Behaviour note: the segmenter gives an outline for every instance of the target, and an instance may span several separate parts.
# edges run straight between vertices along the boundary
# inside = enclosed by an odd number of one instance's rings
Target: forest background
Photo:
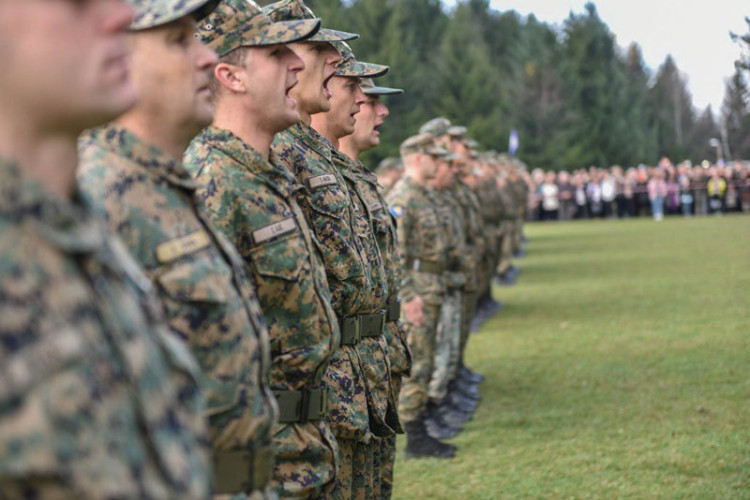
[[[363,157],[372,166],[384,157],[398,155],[398,145],[429,119],[442,115],[468,128],[470,136],[479,142],[482,149],[507,150],[511,131],[516,130],[521,141],[517,156],[530,166],[556,170],[595,166],[656,164],[663,155],[675,162],[717,160],[717,150],[708,141],[718,139],[729,152],[727,159],[750,159],[750,18],[747,33],[730,34],[743,49],[732,78],[727,82],[722,110],[696,109],[684,78],[671,55],[654,72],[646,66],[639,45],[618,47],[614,35],[591,2],[582,13],[572,13],[560,27],[511,11],[500,12],[490,8],[488,0],[464,0],[448,11],[439,0],[306,0],[327,27],[360,33],[360,39],[350,42],[359,60],[388,64],[392,70],[377,83],[405,89],[406,94],[386,99],[391,113],[381,132],[382,145]]]

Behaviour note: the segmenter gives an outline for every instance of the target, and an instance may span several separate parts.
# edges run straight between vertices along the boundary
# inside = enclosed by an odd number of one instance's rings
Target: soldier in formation
[[[401,159],[389,159],[373,172],[359,160],[361,153],[377,146],[388,110],[380,97],[404,92],[375,84],[390,68],[358,60],[346,42],[359,35],[327,28],[301,0],[281,0],[262,9],[250,0],[140,0],[79,3],[73,0],[44,3],[0,0],[1,59],[8,71],[0,79],[0,139],[1,237],[0,339],[0,492],[1,497],[276,498],[389,498],[392,493],[397,433],[407,433],[406,457],[454,457],[457,447],[443,441],[458,434],[477,408],[482,377],[463,364],[472,321],[497,309],[489,289],[495,274],[507,281],[512,272],[512,255],[520,250],[525,184],[503,158],[478,156],[465,130],[440,117],[401,145]],[[54,71],[42,79],[31,59]]]

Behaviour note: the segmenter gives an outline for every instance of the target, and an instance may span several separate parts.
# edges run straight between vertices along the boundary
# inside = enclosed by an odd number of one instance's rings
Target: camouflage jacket
[[[447,256],[446,251],[448,243],[437,210],[438,205],[432,190],[415,182],[409,176],[400,179],[386,197],[392,214],[397,220],[397,232],[402,262],[405,273],[402,282],[402,295],[405,301],[409,301],[419,294],[426,304],[441,305],[446,289],[446,284],[443,274],[447,265]],[[443,269],[438,273],[419,270],[424,261]]]
[[[359,181],[358,186],[361,193],[371,220],[373,230],[381,255],[384,261],[389,293],[388,302],[399,300],[403,271],[397,237],[396,222],[389,210],[376,176],[371,172],[360,162],[352,167],[352,171]],[[388,341],[389,360],[392,374],[404,374],[409,373],[411,366],[411,358],[406,341],[406,333],[399,319],[388,321],[386,337]]]
[[[209,495],[210,475],[203,400],[196,380],[200,372],[189,350],[166,327],[150,283],[120,243],[78,203],[56,199],[22,176],[18,169],[0,161],[0,498],[205,498]]]
[[[81,165],[78,181],[88,204],[104,215],[110,227],[118,233],[155,284],[165,306],[169,325],[189,343],[207,378],[208,415],[214,450],[261,449],[270,446],[271,428],[276,417],[276,406],[268,385],[270,362],[268,335],[252,287],[243,270],[241,259],[229,242],[210,225],[195,193],[197,186],[180,162],[126,130],[110,124],[105,128],[90,131],[80,140]]]
[[[358,174],[358,168],[351,159],[339,151],[332,149],[331,154],[333,163],[344,179],[354,211],[354,221],[356,225],[356,232],[366,253],[370,266],[375,295],[379,302],[379,309],[385,313],[386,304],[391,283],[388,278],[385,257],[382,253],[375,234],[375,225],[377,220],[374,215],[375,203],[379,203],[377,195],[365,190],[365,183]],[[363,338],[357,348],[361,361],[370,403],[373,411],[374,425],[385,434],[391,434],[399,425],[397,417],[396,402],[393,396],[390,377],[391,369],[388,354],[390,339],[390,329],[383,328],[384,335],[371,338]]]
[[[349,196],[346,183],[332,162],[332,145],[308,125],[301,121],[277,135],[272,146],[272,152],[281,164],[293,174],[302,187],[297,199],[320,247],[326,269],[331,295],[331,304],[339,319],[355,314],[375,312],[381,307],[382,298],[375,297],[372,271],[355,224],[352,201]],[[362,370],[362,361],[356,348],[347,345],[338,350],[332,359],[326,379],[333,392],[330,406],[329,421],[337,438],[368,442],[371,438],[367,391]]]
[[[338,349],[340,337],[337,318],[330,304],[330,295],[323,262],[313,241],[313,236],[296,200],[297,194],[301,188],[292,174],[271,158],[270,162],[231,132],[210,126],[195,138],[185,154],[185,166],[194,175],[201,186],[198,191],[216,227],[226,235],[238,250],[248,267],[270,333],[272,361],[271,383],[274,390],[298,390],[321,387],[332,355]],[[282,425],[275,431],[274,445],[280,457],[296,453],[295,464],[299,464],[300,456],[307,457],[306,467],[314,469],[314,484],[305,485],[310,488],[320,488],[333,477],[336,444],[325,420]],[[280,473],[281,487],[288,487],[289,478]],[[313,453],[309,450],[330,448],[328,453]],[[333,459],[329,464],[322,458],[327,456]],[[278,467],[288,467],[283,462]]]
[[[471,269],[472,262],[466,246],[466,224],[460,207],[453,193],[453,188],[434,190],[435,198],[439,204],[437,208],[439,219],[444,228],[447,242],[446,252],[447,260],[447,269],[445,275],[446,287],[463,289],[467,280],[467,275]]]
[[[478,271],[482,258],[485,246],[485,239],[483,222],[479,203],[472,189],[459,179],[457,179],[451,191],[452,195],[459,206],[465,223],[464,227],[466,236],[467,260],[467,265],[472,271],[467,271],[467,279],[465,291],[474,293],[478,291]]]

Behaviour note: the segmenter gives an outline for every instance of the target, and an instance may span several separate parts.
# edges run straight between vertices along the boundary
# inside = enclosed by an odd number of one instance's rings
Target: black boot
[[[448,400],[453,408],[454,408],[467,413],[473,413],[477,410],[478,405],[477,401],[466,397],[461,394],[455,390],[451,390],[448,395]]]
[[[436,458],[452,458],[455,456],[456,446],[442,442],[429,436],[426,430],[422,414],[416,419],[409,422],[405,422],[404,426],[407,436],[407,443],[405,451],[406,458],[425,458],[429,457]]]
[[[462,365],[460,371],[460,375],[465,378],[470,382],[477,384],[483,382],[485,377],[481,373],[474,372],[464,365]]]
[[[438,406],[437,411],[439,413],[441,420],[455,427],[462,426],[473,418],[473,414],[470,412],[464,411],[452,405],[450,400],[446,397]]]
[[[481,400],[481,395],[478,388],[475,384],[468,383],[460,378],[455,378],[451,383],[451,387],[457,392],[461,395],[467,398],[472,400],[477,401]]]
[[[444,420],[437,405],[430,403],[428,407],[427,415],[424,421],[427,433],[434,438],[440,440],[453,438],[460,433],[463,429],[461,425],[453,425]]]

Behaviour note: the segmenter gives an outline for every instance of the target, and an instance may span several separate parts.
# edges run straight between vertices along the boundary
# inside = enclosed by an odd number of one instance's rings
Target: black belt
[[[376,337],[382,335],[385,322],[385,311],[368,314],[361,314],[348,316],[340,320],[341,345],[357,345],[361,340],[361,338],[372,337]]]
[[[387,302],[386,307],[386,322],[392,322],[400,320],[401,310],[401,299],[402,298],[398,297]]]
[[[437,262],[431,261],[427,261],[419,259],[412,259],[407,262],[407,269],[426,273],[435,274],[442,274],[446,269],[445,265]]]
[[[273,452],[270,447],[259,450],[236,450],[216,451],[213,456],[214,488],[216,494],[233,494],[250,493],[257,490],[264,490],[270,482],[274,460]]]
[[[272,390],[277,402],[279,410],[279,423],[300,423],[322,419],[327,415],[328,405],[328,388],[324,386],[315,388],[304,388],[298,391],[290,390]]]

